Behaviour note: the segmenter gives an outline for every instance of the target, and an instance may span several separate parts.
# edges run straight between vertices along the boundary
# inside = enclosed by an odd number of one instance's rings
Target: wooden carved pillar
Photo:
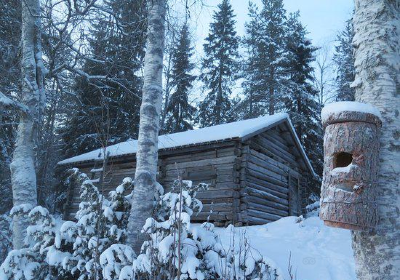
[[[324,142],[324,165],[321,200],[320,218],[329,226],[337,227],[355,230],[365,230],[373,228],[377,223],[376,185],[378,167],[379,139],[381,121],[378,114],[370,105],[353,102],[339,102],[328,106],[323,112],[323,125],[325,129]]]

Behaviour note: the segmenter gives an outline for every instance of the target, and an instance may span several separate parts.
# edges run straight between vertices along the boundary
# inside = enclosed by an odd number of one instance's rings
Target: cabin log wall
[[[243,147],[241,179],[241,211],[240,215],[247,224],[262,224],[277,220],[288,215],[299,215],[302,213],[301,182],[302,178],[301,173],[301,166],[298,159],[300,155],[292,152],[290,144],[282,136],[282,131],[278,128],[269,130],[248,140]]]
[[[244,140],[240,139],[233,139],[218,143],[212,143],[167,150],[160,150],[159,155],[159,163],[158,180],[168,192],[180,173],[183,180],[192,180],[193,184],[208,183],[210,188],[206,191],[200,191],[197,196],[203,203],[203,211],[197,215],[192,216],[192,221],[196,222],[211,221],[219,225],[226,225],[230,223],[238,226],[268,223],[289,215],[301,215],[304,211],[309,193],[306,189],[307,180],[305,174],[310,174],[298,149],[295,145],[287,124],[284,123]],[[103,186],[99,186],[99,190],[106,195],[117,187],[126,176],[134,178],[135,170],[135,155],[127,155],[110,160],[106,172]],[[73,219],[79,205],[79,189],[75,188],[70,192],[71,202],[66,211],[66,219]],[[78,165],[81,171],[86,173],[93,181],[100,177],[101,171],[95,170],[102,166],[99,161],[95,166],[93,162]]]

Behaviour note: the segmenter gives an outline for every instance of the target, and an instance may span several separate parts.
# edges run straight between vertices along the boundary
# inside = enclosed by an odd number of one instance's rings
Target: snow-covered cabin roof
[[[174,149],[174,148],[197,145],[215,142],[219,142],[234,139],[247,139],[268,129],[281,123],[285,122],[289,125],[291,132],[307,166],[312,174],[315,174],[307,156],[306,155],[290,121],[288,114],[284,113],[280,113],[271,115],[224,124],[172,134],[160,135],[158,144],[159,150]],[[108,146],[106,152],[110,158],[121,156],[132,155],[136,153],[138,148],[137,140],[129,140],[114,145]],[[89,161],[103,160],[103,149],[98,149],[93,151],[63,160],[57,164],[61,165],[71,164]]]

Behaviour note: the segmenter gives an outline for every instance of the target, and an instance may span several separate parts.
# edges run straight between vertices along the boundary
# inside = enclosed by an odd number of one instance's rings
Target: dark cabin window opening
[[[340,152],[334,156],[334,168],[345,167],[349,166],[352,162],[353,158],[353,155],[350,153],[344,152]]]

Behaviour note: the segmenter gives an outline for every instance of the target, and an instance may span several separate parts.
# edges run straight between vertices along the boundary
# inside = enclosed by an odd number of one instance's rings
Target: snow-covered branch
[[[4,94],[1,91],[0,94],[0,109],[3,108],[11,108],[16,109],[21,112],[27,114],[28,114],[29,110],[27,107],[19,102],[12,99],[8,97]]]

